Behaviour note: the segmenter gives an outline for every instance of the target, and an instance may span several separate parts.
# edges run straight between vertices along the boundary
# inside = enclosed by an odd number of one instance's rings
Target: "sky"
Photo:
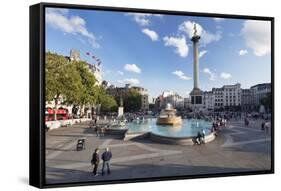
[[[197,28],[197,34],[201,37],[199,43],[199,86],[201,90],[206,91],[226,85],[240,83],[242,88],[248,88],[259,83],[267,83],[271,81],[271,36],[270,22],[266,21],[190,16],[167,15],[88,10],[51,8],[46,8],[46,51],[55,52],[62,55],[69,56],[70,50],[75,49],[80,51],[81,59],[93,64],[97,63],[92,59],[93,55],[101,60],[102,79],[120,87],[129,82],[133,86],[140,86],[148,89],[150,99],[159,96],[164,90],[172,90],[184,97],[188,97],[189,93],[193,88],[193,49],[191,40],[194,30],[194,23]],[[85,53],[90,52],[90,56]]]

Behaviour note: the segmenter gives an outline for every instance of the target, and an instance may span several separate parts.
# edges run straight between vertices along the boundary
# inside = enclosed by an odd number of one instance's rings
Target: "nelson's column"
[[[193,75],[194,85],[193,89],[190,93],[192,107],[194,111],[198,111],[203,106],[202,103],[203,92],[200,90],[199,85],[199,61],[198,52],[198,48],[200,37],[197,33],[196,24],[194,24],[194,33],[192,38],[191,39],[192,43],[193,41],[193,59],[194,63],[193,68]]]

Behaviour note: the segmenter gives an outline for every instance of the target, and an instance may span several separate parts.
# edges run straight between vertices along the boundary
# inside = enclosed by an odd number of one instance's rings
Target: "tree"
[[[102,111],[112,111],[110,112],[116,111],[117,107],[117,103],[115,99],[112,96],[108,95],[104,95],[101,101],[101,107]]]
[[[98,96],[97,103],[101,104],[101,110],[104,111],[116,111],[117,109],[117,103],[113,96],[108,95],[106,92],[106,91],[102,85],[100,86],[99,86],[97,90],[98,90]]]
[[[45,69],[46,77],[46,81],[45,85],[46,89],[46,93],[45,97],[46,101],[55,101],[55,110],[60,100],[62,104],[72,104],[76,110],[79,106],[81,115],[83,113],[82,109],[85,107],[90,107],[97,104],[101,104],[104,110],[109,111],[117,108],[117,104],[113,97],[109,96],[102,85],[98,85],[95,77],[89,68],[87,63],[83,61],[74,61],[70,62],[63,56],[54,53],[46,52],[46,65]]]
[[[60,55],[53,53],[47,52],[46,54],[45,77],[45,97],[46,101],[54,101],[54,109],[57,109],[58,102],[60,101],[71,102],[75,102],[79,100],[79,96],[74,92],[77,92],[81,88],[80,77],[79,75],[73,67],[69,66],[68,61],[66,58]],[[55,113],[54,119],[56,120],[56,115]]]
[[[75,69],[78,73],[80,77],[81,87],[79,90],[79,92],[76,92],[79,98],[77,102],[75,104],[79,105],[80,107],[80,111],[84,106],[88,106],[96,104],[98,99],[99,92],[99,88],[96,84],[97,81],[93,74],[91,73],[86,62],[82,61],[75,61],[71,63]]]
[[[264,105],[264,106],[268,111],[268,109],[271,110],[272,108],[272,98],[271,93],[268,93],[266,96],[260,99],[260,104],[263,105]]]
[[[124,108],[126,112],[132,112],[139,111],[141,108],[141,95],[138,91],[134,90],[130,90],[127,95],[126,97],[125,95],[124,102]]]

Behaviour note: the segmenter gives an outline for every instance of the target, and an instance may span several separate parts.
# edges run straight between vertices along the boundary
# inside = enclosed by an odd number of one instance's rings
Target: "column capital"
[[[202,38],[198,35],[194,36],[191,38],[191,42],[192,41],[195,43],[199,42],[199,39]]]

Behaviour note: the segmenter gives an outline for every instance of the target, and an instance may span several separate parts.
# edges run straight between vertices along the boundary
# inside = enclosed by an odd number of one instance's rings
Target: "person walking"
[[[104,174],[105,166],[107,167],[107,171],[109,175],[111,173],[110,168],[110,161],[112,157],[112,153],[110,152],[108,146],[105,150],[105,151],[102,155],[103,164],[102,169],[102,177]]]
[[[92,157],[91,164],[94,165],[93,172],[95,176],[98,176],[97,170],[98,168],[99,163],[100,159],[99,156],[98,152],[99,154],[99,150],[97,147],[92,155]]]
[[[265,122],[264,120],[261,124],[261,130],[264,131],[265,129]]]
[[[100,136],[101,128],[100,126],[96,126],[96,130],[95,128],[96,132],[96,136],[99,137]]]
[[[248,118],[245,117],[244,122],[246,127],[249,126],[249,122]]]
[[[271,131],[271,122],[266,122],[264,126],[265,126],[265,130],[266,134],[270,135]]]

